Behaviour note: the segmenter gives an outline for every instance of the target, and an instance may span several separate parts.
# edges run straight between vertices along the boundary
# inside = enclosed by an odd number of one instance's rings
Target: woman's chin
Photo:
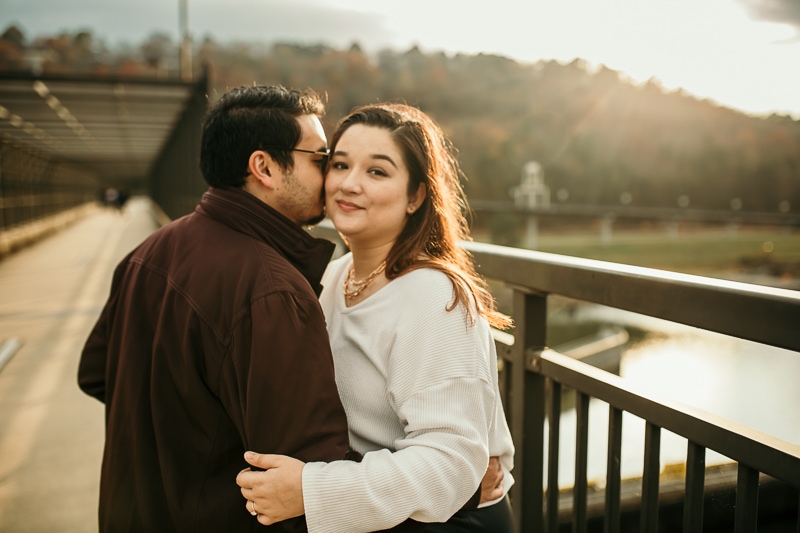
[[[329,216],[336,230],[346,236],[350,234],[358,233],[362,228],[362,224],[358,223],[350,218],[339,213],[336,213]]]

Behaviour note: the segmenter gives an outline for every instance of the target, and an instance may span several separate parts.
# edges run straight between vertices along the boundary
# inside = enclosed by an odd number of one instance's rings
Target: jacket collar
[[[310,234],[268,205],[242,189],[234,188],[219,188],[211,187],[203,196],[195,212],[209,217],[239,232],[246,234],[271,246],[292,263],[309,282],[317,295],[321,292],[320,280],[335,248],[334,244],[324,239],[313,238]]]

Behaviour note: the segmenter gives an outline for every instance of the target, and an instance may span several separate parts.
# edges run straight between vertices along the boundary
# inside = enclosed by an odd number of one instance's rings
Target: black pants
[[[446,523],[430,524],[424,529],[424,533],[514,533],[512,513],[508,495],[494,505],[486,507],[459,511]]]

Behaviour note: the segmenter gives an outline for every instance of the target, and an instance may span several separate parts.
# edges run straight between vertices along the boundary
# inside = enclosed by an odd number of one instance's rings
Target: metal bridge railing
[[[150,196],[172,220],[192,212],[208,187],[202,176],[199,168],[200,148],[202,131],[201,124],[208,105],[207,95],[208,91],[208,75],[205,71],[203,76],[193,83],[192,91],[181,114],[177,117],[171,133],[161,150],[151,169],[148,183]]]
[[[800,292],[786,290],[479,243],[463,243],[472,254],[479,272],[489,280],[502,282],[513,290],[513,336],[498,334],[498,355],[502,360],[501,391],[517,451],[514,472],[516,482],[511,494],[516,521],[521,532],[559,531],[560,494],[558,484],[561,404],[562,387],[576,390],[575,476],[570,499],[571,528],[575,532],[587,531],[587,469],[589,400],[596,397],[609,405],[607,468],[604,495],[604,530],[609,533],[620,531],[620,457],[623,413],[630,413],[645,420],[644,452],[639,509],[640,532],[658,532],[661,430],[669,431],[688,439],[683,500],[683,532],[703,531],[706,450],[716,451],[738,463],[734,524],[736,533],[756,532],[760,474],[771,476],[800,490],[800,446],[787,443],[725,419],[651,395],[622,378],[548,349],[546,341],[548,295],[557,295],[625,310],[794,351],[800,353]],[[314,229],[312,234],[342,243],[328,222]]]
[[[558,455],[561,387],[570,387],[577,392],[576,411],[575,478],[572,490],[572,531],[587,531],[587,468],[589,399],[597,398],[609,404],[608,448],[604,519],[606,532],[620,531],[620,457],[623,411],[645,420],[644,458],[640,507],[640,532],[658,532],[661,430],[667,430],[688,439],[684,501],[683,531],[703,531],[705,450],[714,450],[738,463],[734,525],[736,532],[756,532],[760,473],[767,474],[800,490],[800,448],[725,419],[655,397],[630,385],[626,380],[550,350],[546,345],[547,297],[557,295],[622,309],[794,351],[800,351],[800,292],[773,288],[478,243],[465,243],[482,275],[505,283],[513,289],[514,342],[511,346],[499,345],[505,369],[503,378],[509,422],[518,452],[515,461],[516,483],[511,494],[520,531],[559,531]],[[544,428],[549,428],[546,449]]]
[[[92,172],[63,162],[53,160],[51,156],[34,148],[21,145],[8,136],[0,134],[0,233],[19,226],[54,215],[96,200],[100,181]]]

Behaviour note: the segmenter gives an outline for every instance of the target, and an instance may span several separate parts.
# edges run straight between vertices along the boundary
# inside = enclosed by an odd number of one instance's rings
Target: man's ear
[[[256,150],[250,156],[248,163],[248,172],[251,177],[270,190],[275,188],[279,167],[275,161],[266,151],[260,150]]]

